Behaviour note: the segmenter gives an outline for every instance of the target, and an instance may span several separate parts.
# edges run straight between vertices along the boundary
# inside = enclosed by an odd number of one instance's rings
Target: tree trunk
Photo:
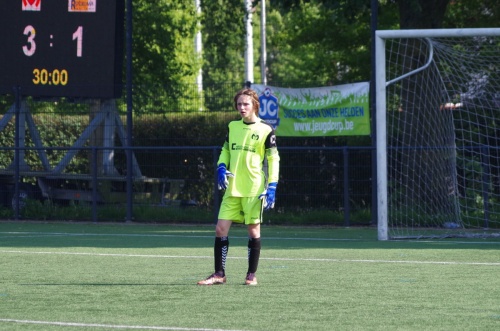
[[[400,19],[400,29],[436,29],[441,28],[446,10],[448,4],[450,0],[398,0]]]

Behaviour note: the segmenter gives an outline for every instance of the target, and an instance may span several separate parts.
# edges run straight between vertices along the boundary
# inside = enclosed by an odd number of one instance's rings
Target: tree
[[[370,69],[369,65],[370,51],[368,42],[370,35],[370,10],[368,1],[323,1],[319,0],[305,1],[272,1],[268,16],[269,72],[268,82],[296,87],[301,86],[309,86],[328,85],[358,81],[368,80]]]
[[[445,27],[462,28],[475,28],[494,27],[498,27],[498,23],[500,20],[500,7],[497,0],[485,0],[481,1],[475,0],[462,0],[458,1],[451,1],[447,8],[447,12],[444,18],[443,24]]]
[[[243,0],[202,0],[201,6],[202,6],[203,59],[203,75],[205,100],[207,109],[212,110],[222,110],[227,108],[231,109],[231,103],[227,103],[234,95],[235,91],[231,88],[234,84],[239,82],[243,87],[244,81],[244,70],[245,28],[244,23],[245,11]]]
[[[166,103],[171,110],[183,110],[190,107],[190,100],[192,100],[192,90],[186,89],[186,83],[193,83],[201,65],[198,61],[194,49],[193,42],[197,27],[197,18],[193,0],[161,0],[153,2],[144,0],[138,0],[134,2],[133,23],[133,70],[134,96],[138,112],[146,112],[163,111]]]
[[[279,84],[291,86],[303,86],[337,84],[370,79],[370,30],[371,0],[268,0],[267,26],[268,64],[268,84]],[[471,27],[496,27],[500,18],[500,6],[493,0],[380,0],[379,5],[378,29],[421,29]],[[256,73],[260,71],[256,62]]]
[[[401,29],[434,29],[441,28],[442,26],[447,6],[450,0],[396,0],[399,6],[400,26]]]

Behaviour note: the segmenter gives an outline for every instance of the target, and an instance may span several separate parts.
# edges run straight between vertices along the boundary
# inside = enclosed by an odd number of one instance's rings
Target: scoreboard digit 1
[[[15,87],[20,87],[22,96],[47,97],[94,98],[115,98],[120,96],[122,81],[124,18],[124,0],[1,0],[0,5],[0,94],[12,94]]]

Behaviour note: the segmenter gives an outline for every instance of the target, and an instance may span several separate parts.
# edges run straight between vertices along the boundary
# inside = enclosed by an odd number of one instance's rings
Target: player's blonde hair
[[[259,110],[260,106],[259,99],[257,93],[253,90],[249,88],[245,88],[237,92],[237,93],[234,98],[234,106],[236,110],[238,110],[237,105],[237,104],[239,97],[243,95],[248,96],[251,98],[253,105],[253,109],[256,115],[259,116]]]

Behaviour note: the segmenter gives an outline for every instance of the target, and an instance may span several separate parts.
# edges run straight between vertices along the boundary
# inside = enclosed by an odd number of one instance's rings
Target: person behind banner
[[[229,122],[228,131],[218,161],[217,173],[219,189],[226,189],[220,207],[215,233],[214,254],[214,273],[196,284],[201,285],[226,284],[226,261],[229,245],[229,231],[233,222],[247,225],[248,235],[248,268],[244,285],[257,285],[257,279],[255,275],[258,267],[261,247],[261,234],[260,227],[263,210],[274,208],[275,196],[279,174],[279,165],[280,157],[277,149],[275,132],[271,126],[259,118],[259,101],[257,93],[251,89],[245,88],[237,93],[234,98],[234,106],[241,116],[241,120]],[[267,157],[269,176],[266,183],[266,177],[263,170],[263,164]]]

